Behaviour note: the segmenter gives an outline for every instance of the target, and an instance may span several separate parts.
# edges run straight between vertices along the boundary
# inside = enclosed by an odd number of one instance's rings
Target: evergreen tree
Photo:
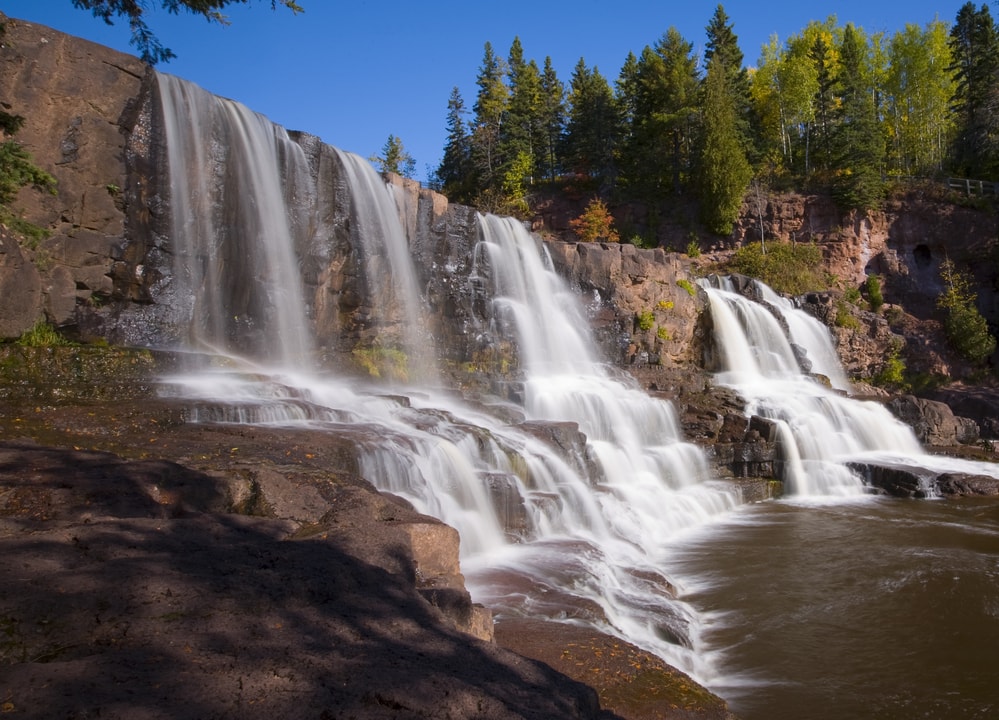
[[[706,29],[707,39],[704,55],[705,64],[718,63],[725,71],[727,84],[736,104],[737,120],[737,128],[741,141],[747,152],[754,147],[750,122],[750,83],[748,71],[743,65],[744,57],[738,43],[738,38],[734,31],[734,26],[725,12],[723,6],[719,3]]]
[[[504,177],[510,172],[512,166],[516,165],[519,172],[526,168],[526,174],[521,183],[530,183],[537,163],[536,153],[542,142],[543,127],[541,97],[541,76],[535,61],[525,62],[519,38],[514,38],[508,61],[509,96],[502,128],[501,157],[504,164]],[[508,177],[504,182],[509,185]]]
[[[472,125],[472,159],[476,174],[479,193],[497,190],[502,179],[500,149],[502,124],[508,101],[508,88],[504,81],[506,70],[505,62],[494,53],[491,43],[486,42],[484,48],[484,57],[476,79],[478,90],[476,101],[473,107],[474,117]]]
[[[840,50],[840,64],[837,80],[839,102],[832,139],[833,162],[836,173],[833,184],[833,193],[838,203],[845,208],[870,209],[877,205],[883,194],[883,184],[881,178],[881,165],[884,155],[884,141],[876,116],[872,91],[864,79],[869,75],[864,68],[865,45],[861,34],[849,23],[845,29]]]
[[[832,164],[832,152],[831,141],[834,104],[832,60],[828,41],[824,34],[817,34],[813,42],[810,55],[815,68],[816,86],[814,98],[814,119],[810,136],[811,149],[806,160],[806,175],[813,168],[820,170],[828,170]]]
[[[394,173],[406,178],[412,178],[415,172],[415,159],[406,151],[400,138],[390,134],[381,150],[381,155],[374,156],[370,159],[381,173]]]
[[[615,170],[614,160],[620,131],[619,115],[615,98],[608,82],[595,66],[591,71],[581,57],[574,69],[570,84],[568,118],[563,143],[565,160],[570,168],[575,172],[587,175],[602,183],[613,179]]]
[[[699,156],[698,186],[702,220],[709,231],[721,235],[729,235],[740,210],[741,203],[753,174],[739,132],[737,104],[729,82],[730,75],[724,64],[716,60],[709,62],[704,85],[703,128]]]
[[[976,11],[972,2],[967,2],[959,11],[950,36],[956,85],[952,109],[956,117],[957,133],[952,154],[952,165],[956,173],[971,177],[987,179],[999,179],[999,32],[986,4]]]
[[[554,70],[550,56],[546,56],[541,77],[540,116],[542,135],[537,159],[542,169],[542,174],[547,176],[553,183],[561,166],[558,147],[565,123],[565,87]]]
[[[622,183],[633,195],[650,203],[658,203],[671,188],[673,194],[679,194],[691,166],[698,99],[697,61],[692,52],[692,45],[684,39],[676,28],[671,27],[653,47],[646,47],[639,58],[630,57],[622,70],[618,88],[619,103],[627,125],[621,148]]]
[[[463,99],[457,86],[452,88],[449,99],[446,124],[448,133],[442,160],[434,175],[435,183],[440,191],[456,202],[469,203],[473,200],[475,193],[475,181],[472,154],[471,140],[464,117],[466,113]]]
[[[976,364],[983,364],[996,350],[996,339],[989,331],[988,324],[977,308],[977,295],[972,288],[970,276],[957,270],[953,262],[948,259],[941,264],[941,277],[944,282],[944,290],[938,298],[937,304],[945,313],[944,327],[949,341],[962,357]]]

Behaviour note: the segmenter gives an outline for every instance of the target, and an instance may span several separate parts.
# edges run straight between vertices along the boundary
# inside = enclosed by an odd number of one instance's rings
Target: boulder
[[[977,425],[969,419],[955,417],[950,407],[944,403],[908,395],[893,397],[886,406],[901,420],[912,427],[917,439],[922,443],[932,446],[951,446],[962,443],[974,442],[978,439]]]

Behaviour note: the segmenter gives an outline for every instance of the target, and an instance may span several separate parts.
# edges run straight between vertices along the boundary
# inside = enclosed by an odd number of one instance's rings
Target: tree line
[[[781,43],[775,35],[763,48],[755,68],[746,68],[734,26],[720,4],[707,24],[704,56],[694,54],[694,45],[672,27],[638,54],[628,53],[614,83],[580,57],[567,84],[557,77],[550,56],[541,64],[527,59],[518,37],[504,58],[487,41],[471,108],[455,86],[447,102],[445,147],[430,182],[451,199],[493,211],[524,215],[531,193],[570,182],[615,203],[643,202],[653,222],[657,209],[679,201],[699,207],[700,220],[711,233],[728,234],[751,182],[767,186],[828,188],[844,209],[874,208],[883,197],[886,177],[952,175],[999,181],[999,29],[987,6],[966,3],[951,25],[937,19],[922,25],[908,24],[898,32],[869,34],[852,24],[840,25],[835,16],[814,22]]]

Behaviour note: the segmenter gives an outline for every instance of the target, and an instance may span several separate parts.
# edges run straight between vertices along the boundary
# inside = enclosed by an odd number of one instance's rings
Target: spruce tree
[[[883,183],[881,179],[881,165],[884,155],[884,139],[876,116],[872,91],[865,80],[868,75],[864,67],[866,46],[860,33],[849,23],[844,30],[837,83],[839,102],[831,143],[834,169],[833,194],[840,206],[849,209],[872,209],[879,203],[883,194]]]
[[[561,165],[558,148],[565,121],[565,87],[557,75],[552,63],[551,56],[546,56],[541,77],[541,87],[540,112],[542,135],[537,159],[549,181],[554,182]]]
[[[406,178],[412,178],[415,172],[415,159],[406,151],[400,138],[390,134],[381,150],[381,155],[370,158],[377,166],[380,173],[394,173]]]
[[[750,83],[748,71],[743,65],[744,57],[738,43],[738,38],[734,31],[734,26],[725,12],[723,6],[719,3],[706,29],[707,39],[704,55],[705,64],[719,63],[727,75],[727,82],[736,104],[737,118],[737,126],[741,141],[747,152],[754,148],[750,118]]]
[[[486,42],[484,48],[484,57],[476,79],[478,90],[476,101],[473,107],[474,117],[472,124],[472,158],[475,169],[479,194],[497,190],[502,179],[500,149],[502,124],[508,101],[508,88],[504,81],[506,74],[506,62],[496,55],[490,42]]]
[[[832,163],[832,155],[831,140],[834,104],[832,63],[829,44],[823,34],[817,34],[811,48],[810,56],[815,68],[817,84],[813,102],[814,108],[814,116],[809,139],[810,149],[807,153],[806,162],[806,175],[814,169],[828,170]]]
[[[703,126],[698,163],[698,184],[702,221],[708,230],[719,235],[730,235],[745,193],[752,176],[752,170],[746,155],[739,132],[737,105],[729,80],[729,75],[723,63],[714,61],[709,63],[704,85]]]
[[[502,125],[501,153],[505,181],[508,185],[511,181],[509,176],[513,166],[517,166],[516,174],[522,172],[526,164],[527,172],[521,182],[530,182],[536,163],[536,153],[541,143],[542,127],[541,92],[541,76],[535,61],[525,62],[519,38],[514,38],[508,60],[509,99]]]
[[[697,63],[692,44],[685,40],[675,27],[670,27],[653,47],[645,47],[637,60],[631,55],[622,70],[618,88],[618,97],[622,115],[627,122],[620,151],[622,176],[622,183],[632,195],[651,204],[660,202],[668,194],[678,195],[691,168],[698,89]]]
[[[957,174],[982,179],[999,179],[999,31],[986,4],[976,11],[973,2],[967,2],[959,11],[951,32],[951,46],[956,85],[953,104],[958,130],[952,154],[952,168]]]
[[[472,151],[471,140],[464,117],[466,113],[463,99],[457,86],[452,88],[449,99],[446,125],[448,133],[442,160],[435,173],[435,183],[440,191],[456,202],[469,203],[474,199],[476,188],[474,168],[472,161]]]
[[[615,157],[620,130],[620,121],[616,100],[608,82],[595,66],[591,69],[587,67],[584,59],[580,58],[574,69],[570,84],[568,117],[563,145],[565,158],[571,170],[591,177],[600,184],[613,180],[615,172]]]

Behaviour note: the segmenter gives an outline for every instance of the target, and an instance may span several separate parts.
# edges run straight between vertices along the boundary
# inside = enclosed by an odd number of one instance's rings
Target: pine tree
[[[620,131],[619,114],[615,98],[608,82],[595,66],[592,70],[586,66],[584,58],[580,58],[574,69],[570,84],[568,117],[563,147],[565,160],[573,171],[587,175],[601,183],[612,180],[615,172],[614,160]]]
[[[730,21],[721,4],[719,3],[706,29],[707,39],[704,55],[705,64],[719,63],[726,73],[728,85],[736,103],[737,127],[741,142],[748,152],[754,147],[750,122],[750,84],[748,71],[743,65],[744,57],[738,43],[738,38],[734,31],[734,26]]]
[[[390,134],[381,150],[381,155],[374,156],[370,159],[377,167],[380,173],[394,173],[406,178],[412,178],[415,172],[415,159],[406,151],[400,138]]]
[[[479,193],[497,190],[501,181],[501,158],[499,153],[503,118],[508,103],[508,88],[504,81],[506,70],[506,63],[495,54],[490,43],[486,42],[484,48],[484,57],[476,79],[478,90],[476,101],[473,107],[474,117],[472,124],[472,158],[476,172]]]
[[[953,104],[958,130],[952,154],[952,165],[955,171],[965,176],[999,180],[999,31],[986,4],[978,10],[969,1],[959,11],[951,32],[951,45],[956,86]]]
[[[698,185],[702,220],[709,231],[721,235],[730,235],[745,193],[752,176],[752,170],[747,158],[739,132],[737,105],[729,81],[730,76],[722,62],[709,62],[704,85],[703,128],[699,157]]]
[[[464,117],[466,113],[464,102],[457,86],[452,88],[448,103],[448,109],[446,125],[448,133],[442,160],[435,173],[435,182],[440,191],[456,202],[469,203],[473,200],[475,193],[475,185],[474,168],[472,164],[472,153],[471,140]]]
[[[541,77],[541,106],[540,111],[542,135],[537,159],[543,169],[543,173],[553,183],[561,166],[558,147],[565,123],[565,87],[558,78],[553,66],[551,56],[546,56]]]
[[[158,3],[153,3],[147,0],[72,0],[73,5],[78,8],[90,10],[94,16],[103,20],[109,25],[113,25],[113,17],[126,17],[132,33],[130,43],[138,49],[142,60],[151,65],[174,58],[175,54],[161,43],[145,22],[145,17],[151,6],[158,4],[171,13],[177,14],[183,9],[193,14],[200,15],[209,21],[224,25],[229,23],[220,10],[233,3],[244,3],[248,0],[162,0]],[[272,9],[280,3],[296,14],[304,11],[294,0],[271,0]]]
[[[865,79],[868,75],[864,67],[866,46],[860,33],[852,24],[847,24],[840,49],[840,64],[837,80],[839,103],[831,139],[833,166],[836,172],[833,183],[833,195],[843,208],[871,209],[879,203],[883,194],[883,183],[881,179],[881,165],[884,155],[884,140],[876,116],[872,92]]]

